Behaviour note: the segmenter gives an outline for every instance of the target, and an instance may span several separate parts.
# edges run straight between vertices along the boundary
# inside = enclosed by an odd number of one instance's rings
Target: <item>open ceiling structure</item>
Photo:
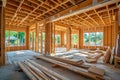
[[[19,26],[24,27],[29,26],[33,23],[37,21],[40,21],[45,19],[51,16],[55,15],[55,14],[67,9],[73,6],[81,3],[85,1],[85,2],[88,1],[93,1],[91,0],[7,0],[7,2],[5,12],[6,12],[5,17],[6,21],[6,25],[13,26]]]
[[[82,10],[83,11],[74,15],[63,18],[56,21],[55,20],[55,24],[60,25],[71,26],[75,28],[79,28],[98,27],[103,27],[108,25],[112,25],[112,22],[114,18],[115,11],[119,10],[118,9],[118,4],[119,0],[111,0],[111,2],[107,4],[103,5],[99,7],[94,7],[93,9],[87,10],[84,11],[84,9],[95,6],[97,6],[97,4],[93,4],[92,1],[93,0],[7,0],[7,2],[5,12],[6,26],[11,26],[26,27],[30,26],[35,23],[38,22],[43,21],[49,18],[53,17],[54,18],[57,14],[57,18],[61,17],[64,13],[71,13],[78,10]],[[102,3],[107,3],[107,0],[98,0],[99,4]]]

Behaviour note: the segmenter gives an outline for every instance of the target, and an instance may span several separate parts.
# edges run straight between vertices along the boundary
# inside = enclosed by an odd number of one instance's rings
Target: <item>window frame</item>
[[[83,35],[83,46],[103,46],[104,42],[104,32],[103,31],[100,31],[96,32],[84,32]],[[99,33],[97,32],[102,33],[102,45],[97,45],[96,42],[96,33]],[[95,45],[90,45],[90,33],[95,33]],[[88,39],[88,45],[85,45],[84,37],[84,33],[85,34],[88,33],[88,37],[89,41]]]
[[[7,47],[11,47],[22,46],[26,46],[26,32],[24,31],[10,30],[5,30],[5,32],[8,31],[8,45],[4,46]],[[10,35],[11,37],[10,32],[12,32],[13,31],[17,32],[17,38],[16,36],[17,40],[17,44],[15,45],[10,45]],[[19,45],[19,41],[18,34],[19,32],[23,32],[24,34],[24,44],[23,45]],[[5,40],[6,42],[6,38],[5,36]],[[5,34],[6,36],[6,33]]]

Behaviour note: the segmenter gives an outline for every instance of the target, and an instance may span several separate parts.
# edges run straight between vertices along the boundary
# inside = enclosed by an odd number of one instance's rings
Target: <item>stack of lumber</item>
[[[105,73],[103,69],[101,69],[94,67],[96,68],[93,67],[89,69],[85,69],[80,67],[74,66],[77,65],[79,64],[71,63],[71,61],[69,62],[68,60],[56,58],[54,60],[53,57],[41,55],[42,56],[38,56],[38,55],[34,57],[39,58],[46,61],[50,62],[59,66],[67,69],[80,74],[81,75],[86,76],[84,77],[88,77],[95,80],[104,80],[103,75],[104,77],[104,73]],[[94,72],[93,72],[90,70],[94,70]],[[62,61],[63,60],[65,61]],[[74,65],[74,64],[75,64],[76,65]],[[88,70],[89,70],[89,71],[88,72]],[[100,72],[99,73],[99,71],[100,71]],[[96,74],[96,72],[97,72],[97,73]]]
[[[28,60],[24,62],[20,62],[18,63],[20,67],[29,78],[31,80],[71,80],[67,78],[49,69],[31,60]]]
[[[56,60],[67,63],[75,66],[80,67],[87,69],[91,66],[89,65],[87,65],[83,64],[83,60],[77,60],[64,58],[53,56],[45,55],[45,57],[49,57],[48,58]],[[37,57],[37,56],[36,55],[36,57]]]
[[[96,61],[104,54],[102,53],[95,53],[92,55],[90,55],[86,57],[86,62],[90,62],[90,63],[94,62],[98,62]]]

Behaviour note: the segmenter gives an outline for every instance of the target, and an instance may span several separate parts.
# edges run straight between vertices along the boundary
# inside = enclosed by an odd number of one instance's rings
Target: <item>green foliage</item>
[[[73,34],[72,37],[72,42],[73,44],[77,44],[78,42],[78,35],[77,34]]]
[[[25,41],[25,33],[24,32],[10,31],[6,30],[5,32],[6,42],[9,43],[11,43],[9,44],[13,46],[14,45],[18,45],[19,42],[19,45],[23,45]]]
[[[93,32],[89,33],[84,33],[84,45],[88,45],[89,42],[90,44],[90,46],[96,46],[94,45],[99,46],[103,44],[103,32],[98,32],[94,33],[96,32]]]

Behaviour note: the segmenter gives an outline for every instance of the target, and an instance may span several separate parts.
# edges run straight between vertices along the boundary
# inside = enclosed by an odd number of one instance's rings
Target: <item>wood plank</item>
[[[91,66],[88,70],[89,72],[97,74],[102,76],[106,73],[105,72],[104,70],[93,66],[92,68]]]
[[[28,60],[30,63],[43,70],[48,73],[53,75],[61,79],[62,80],[71,80],[67,78],[51,70],[47,68],[46,68],[43,66],[31,60]]]
[[[35,70],[33,71],[37,73],[37,75],[38,75],[42,77],[42,78],[46,80],[50,80],[49,77],[48,77],[40,70],[31,64],[27,62],[23,62],[28,66],[33,70]]]
[[[102,76],[97,75],[90,73],[85,69],[80,68],[69,64],[58,61],[50,59],[44,56],[36,56],[39,58],[44,60],[55,64],[68,69],[75,72],[87,77],[91,78],[95,80],[100,80],[98,79],[104,80]]]
[[[25,68],[28,69],[29,72],[33,74],[32,75],[36,77],[37,79],[42,80],[44,79],[42,78],[35,73],[37,72],[35,72],[28,66],[24,63],[21,63],[25,66],[23,67],[27,67]]]
[[[20,62],[18,63],[20,67],[31,80],[37,80],[37,78],[35,76],[34,77],[32,73],[27,70],[23,64],[23,63]]]
[[[75,61],[68,59],[58,57],[46,55],[47,58],[48,56],[48,58],[60,61],[66,63],[76,66],[88,69],[90,66],[88,65],[84,65],[83,61],[82,60],[77,62],[78,61]]]

